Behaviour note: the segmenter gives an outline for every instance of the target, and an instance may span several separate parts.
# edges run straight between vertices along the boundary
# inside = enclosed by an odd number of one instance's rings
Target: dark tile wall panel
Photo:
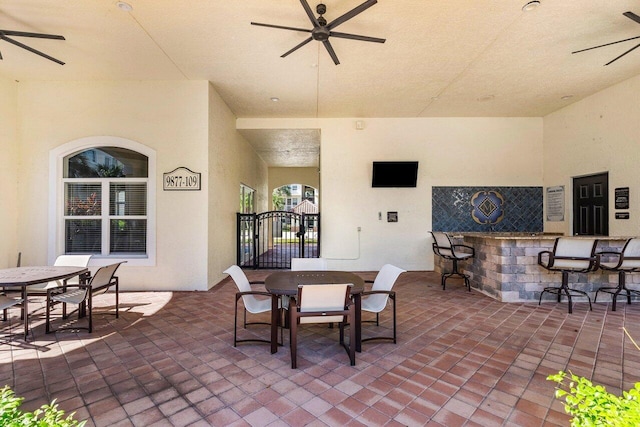
[[[473,232],[543,232],[543,187],[433,187],[432,194],[432,227],[434,231],[456,232],[460,231]],[[490,208],[494,207],[503,209],[502,220],[494,224],[482,224],[475,221],[473,217],[474,205],[472,205],[472,197],[479,192],[493,192],[492,195],[499,194],[503,200],[501,206],[494,206],[494,202],[488,201],[478,209],[487,209],[487,203]]]

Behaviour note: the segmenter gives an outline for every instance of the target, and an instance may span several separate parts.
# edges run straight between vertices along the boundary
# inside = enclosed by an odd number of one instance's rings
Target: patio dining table
[[[4,290],[20,289],[23,301],[24,339],[27,340],[29,327],[28,320],[28,286],[38,284],[59,280],[65,281],[73,277],[82,275],[90,271],[85,267],[63,266],[29,266],[27,267],[20,267],[0,269],[0,287],[6,288]]]
[[[356,351],[361,352],[361,295],[364,290],[364,279],[355,273],[342,271],[298,271],[285,270],[271,273],[265,280],[265,289],[272,294],[271,327],[271,354],[276,353],[278,349],[277,335],[279,323],[279,317],[278,302],[281,296],[296,296],[298,292],[298,285],[315,284],[331,284],[348,283],[352,284],[351,293],[353,297],[355,308],[355,324],[351,326],[356,328]]]

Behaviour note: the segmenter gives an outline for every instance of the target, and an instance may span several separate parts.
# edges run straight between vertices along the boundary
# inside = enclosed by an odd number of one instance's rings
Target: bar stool
[[[626,291],[627,303],[631,305],[631,293],[640,295],[640,290],[628,289],[626,286],[626,273],[636,272],[640,271],[640,238],[629,238],[620,252],[610,251],[603,251],[598,253],[601,255],[610,255],[616,258],[610,262],[601,262],[600,267],[605,270],[618,272],[618,285],[615,287],[600,287],[597,291],[593,302],[597,302],[598,291],[612,294],[612,311],[616,311],[616,307],[617,297],[624,291]]]
[[[458,261],[463,261],[474,257],[475,253],[474,248],[466,245],[458,244],[453,244],[447,234],[443,232],[431,232],[434,241],[432,246],[435,254],[445,259],[453,261],[453,270],[449,273],[442,273],[441,282],[443,290],[445,290],[446,280],[454,275],[464,279],[465,285],[470,292],[471,289],[468,275],[458,271]]]
[[[538,264],[549,271],[562,273],[562,281],[560,287],[545,287],[540,295],[539,304],[540,305],[544,293],[548,292],[556,295],[559,303],[563,294],[568,297],[568,313],[572,314],[572,295],[578,294],[586,296],[591,310],[592,308],[590,297],[586,292],[568,287],[568,277],[570,273],[587,273],[597,270],[599,265],[599,256],[595,252],[598,240],[591,238],[582,238],[560,237],[555,240],[553,251],[543,251],[538,254]]]

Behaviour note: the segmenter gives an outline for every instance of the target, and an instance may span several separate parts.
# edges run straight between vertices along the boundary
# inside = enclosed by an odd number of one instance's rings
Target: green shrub
[[[54,400],[50,405],[44,405],[33,412],[23,412],[18,409],[24,398],[16,397],[14,393],[7,385],[0,390],[0,426],[7,427],[83,427],[86,421],[79,422],[73,419],[74,413],[71,414],[64,418],[65,412],[59,409]]]
[[[555,395],[558,399],[564,399],[566,412],[573,417],[570,425],[574,427],[591,426],[610,426],[623,427],[640,426],[640,383],[636,383],[630,391],[624,392],[620,397],[609,393],[602,385],[594,385],[588,379],[571,374],[570,381],[566,382],[567,373],[561,371],[557,374],[548,376],[547,380],[554,381],[559,385],[556,390]]]

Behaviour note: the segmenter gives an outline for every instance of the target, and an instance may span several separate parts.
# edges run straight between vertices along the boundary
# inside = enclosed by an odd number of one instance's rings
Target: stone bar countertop
[[[564,236],[560,233],[513,233],[449,232],[453,242],[467,245],[475,248],[475,258],[460,263],[460,268],[469,275],[472,288],[500,301],[511,302],[537,301],[544,286],[560,285],[561,277],[560,273],[551,273],[537,264],[537,259],[539,252],[552,249],[556,238]],[[617,281],[617,274],[599,270],[595,273],[570,275],[570,286],[584,291],[593,296],[599,286],[614,286]],[[574,236],[578,238],[598,238],[597,251],[619,251],[628,237],[622,236]],[[435,272],[451,271],[450,262],[444,261],[439,257],[435,257]],[[627,278],[633,283],[640,282],[640,275],[631,275]],[[553,295],[543,301],[557,301]],[[610,298],[603,297],[603,302],[610,302]]]

